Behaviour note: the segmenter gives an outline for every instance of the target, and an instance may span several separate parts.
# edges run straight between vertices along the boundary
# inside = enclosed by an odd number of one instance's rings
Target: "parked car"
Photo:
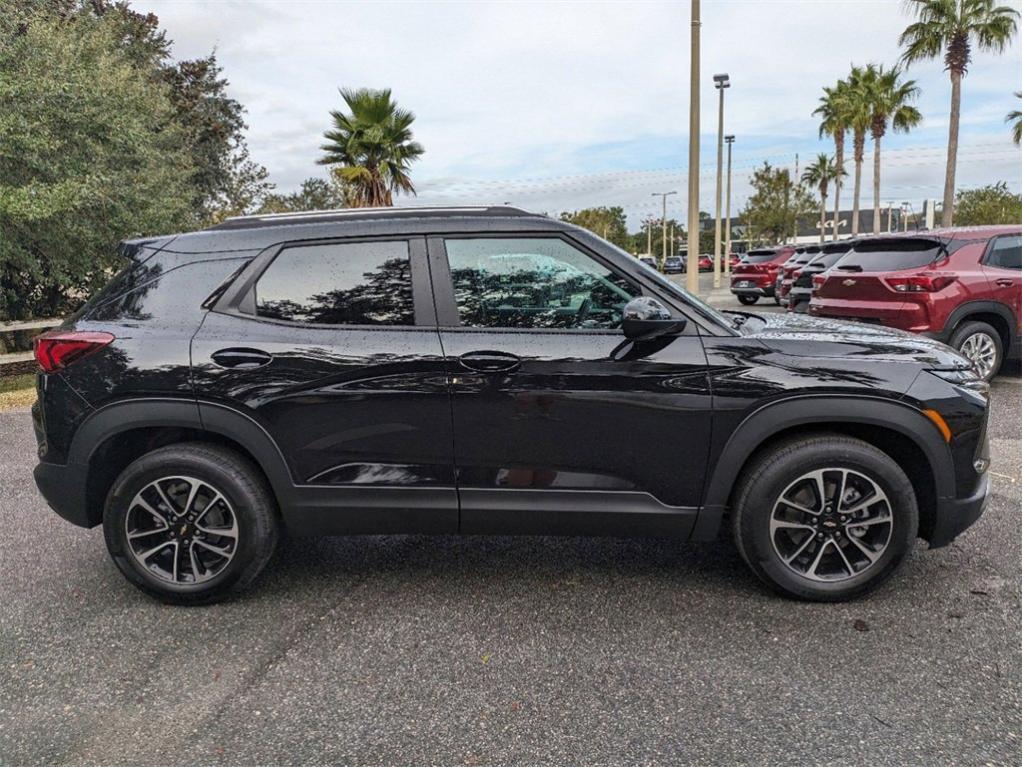
[[[808,313],[813,289],[813,277],[825,272],[841,259],[840,258],[851,249],[851,240],[845,240],[826,244],[822,248],[822,252],[817,255],[808,263],[793,273],[793,281],[788,294],[787,311],[797,313]]]
[[[639,256],[638,260],[650,267],[657,270],[657,263],[655,259],[651,256],[643,255],[644,256]]]
[[[892,575],[920,535],[934,546],[945,546],[980,516],[987,491],[986,390],[967,360],[942,344],[873,326],[782,314],[720,313],[586,229],[512,208],[444,209],[391,208],[233,218],[203,231],[125,243],[129,265],[69,321],[37,340],[39,400],[33,409],[39,460],[34,477],[44,497],[60,516],[86,528],[101,525],[116,567],[138,588],[170,603],[206,603],[251,584],[270,559],[280,536],[399,533],[656,535],[684,540],[713,538],[726,522],[748,567],[781,594],[830,602],[862,595]]]
[[[856,320],[875,323],[930,336],[951,345],[972,361],[983,378],[989,380],[997,373],[1005,357],[1019,355],[1022,317],[1022,226],[943,229],[929,232],[861,239],[828,273],[814,277],[814,292],[809,312],[814,316]]]
[[[795,276],[801,268],[805,266],[820,253],[820,245],[812,245],[796,249],[795,254],[779,269],[776,292],[780,305],[788,306],[788,294],[790,290]]]
[[[685,261],[679,256],[669,256],[665,259],[663,272],[668,274],[685,272]]]
[[[739,264],[742,260],[742,255],[735,253],[731,253],[729,258],[730,262],[730,266],[732,269]]]
[[[713,271],[713,258],[711,254],[699,254],[698,267],[700,272]]]
[[[770,297],[775,299],[775,303],[780,303],[776,296],[775,284],[780,267],[794,254],[795,248],[790,246],[785,246],[778,248],[753,249],[747,252],[741,262],[732,269],[731,286],[730,290],[742,304],[753,305],[762,297]]]

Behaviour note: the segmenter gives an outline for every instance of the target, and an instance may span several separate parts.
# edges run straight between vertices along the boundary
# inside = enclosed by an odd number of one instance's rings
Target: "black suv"
[[[173,603],[206,602],[252,583],[270,558],[280,535],[409,533],[643,535],[706,540],[728,523],[743,557],[758,577],[785,594],[816,600],[841,600],[869,591],[894,571],[918,537],[943,547],[981,515],[987,490],[986,389],[965,359],[938,342],[877,327],[787,315],[717,312],[611,244],[579,228],[512,208],[362,210],[233,219],[202,232],[124,243],[130,264],[74,318],[37,341],[39,401],[33,412],[39,447],[37,485],[57,513],[84,528],[103,524],[110,554],[127,579],[146,592]]]

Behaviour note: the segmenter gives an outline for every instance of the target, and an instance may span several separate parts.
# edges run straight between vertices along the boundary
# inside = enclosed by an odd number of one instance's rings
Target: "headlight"
[[[972,367],[966,368],[936,369],[929,369],[928,372],[956,386],[987,397],[989,390],[989,384],[977,375]]]

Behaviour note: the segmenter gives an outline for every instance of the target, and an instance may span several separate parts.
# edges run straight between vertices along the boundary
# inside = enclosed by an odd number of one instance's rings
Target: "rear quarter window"
[[[838,270],[871,272],[882,271],[896,271],[921,267],[932,263],[946,252],[942,244],[938,241],[922,238],[906,238],[902,239],[859,243],[842,258],[836,266]]]

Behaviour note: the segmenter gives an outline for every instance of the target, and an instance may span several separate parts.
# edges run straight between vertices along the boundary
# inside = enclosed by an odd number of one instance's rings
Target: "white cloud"
[[[293,188],[302,178],[323,173],[315,163],[330,108],[339,107],[338,86],[392,87],[399,102],[417,112],[416,135],[428,151],[414,171],[424,201],[487,194],[549,210],[600,203],[627,204],[634,217],[656,204],[648,194],[664,183],[683,184],[681,169],[687,163],[689,6],[678,2],[203,2],[199,0],[135,0],[135,8],[155,11],[174,40],[177,57],[199,56],[216,47],[233,92],[248,108],[250,148],[281,188]],[[851,62],[895,62],[898,34],[909,21],[898,0],[717,0],[703,3],[702,60],[703,208],[710,204],[715,157],[716,97],[710,75],[727,70],[734,84],[727,94],[727,131],[738,134],[735,162],[744,169],[771,155],[783,162],[829,148],[818,140],[811,114],[822,87],[843,75]],[[1003,179],[1022,185],[1022,162],[1007,143],[1003,115],[1014,107],[1011,91],[1022,89],[1022,44],[1017,43],[1004,57],[978,55],[965,82],[962,144],[999,141],[1004,150],[987,167],[975,162],[962,176],[982,182]],[[924,92],[920,102],[927,124],[912,137],[891,139],[892,152],[915,145],[939,148],[945,139],[949,86],[940,61],[911,69]],[[940,184],[943,158],[930,152],[927,164],[891,166],[892,192],[918,187],[917,200]],[[676,168],[673,174],[589,178],[586,183],[522,185],[515,180],[599,171]],[[671,202],[680,212],[682,194]]]

